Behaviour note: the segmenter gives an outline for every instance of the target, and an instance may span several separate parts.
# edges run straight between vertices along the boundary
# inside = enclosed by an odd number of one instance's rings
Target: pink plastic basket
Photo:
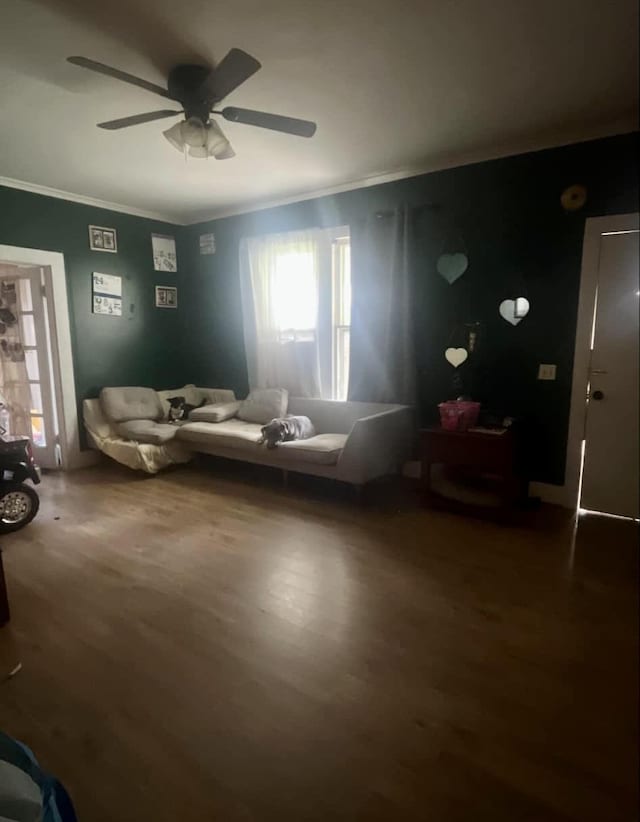
[[[480,410],[481,405],[479,402],[465,401],[447,401],[438,405],[440,415],[441,425],[443,429],[451,431],[465,431],[476,425]]]

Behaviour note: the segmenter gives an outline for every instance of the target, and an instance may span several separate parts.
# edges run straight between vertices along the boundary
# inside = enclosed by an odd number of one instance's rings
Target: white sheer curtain
[[[240,272],[245,344],[250,388],[286,387],[292,396],[318,397],[322,396],[318,325],[318,317],[320,274],[318,233],[312,229],[243,239],[240,246]]]

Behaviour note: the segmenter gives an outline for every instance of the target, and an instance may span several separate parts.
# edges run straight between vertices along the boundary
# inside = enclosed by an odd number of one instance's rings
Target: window
[[[276,254],[272,296],[273,304],[273,315],[278,329],[282,335],[282,341],[286,341],[287,333],[294,332],[315,331],[317,326],[318,308],[318,289],[316,285],[315,256],[312,252],[285,251]]]
[[[252,387],[286,387],[293,394],[345,400],[348,387],[350,316],[351,311],[350,240],[348,227],[330,229],[316,229],[250,238],[241,243],[241,270],[245,335],[250,383]]]

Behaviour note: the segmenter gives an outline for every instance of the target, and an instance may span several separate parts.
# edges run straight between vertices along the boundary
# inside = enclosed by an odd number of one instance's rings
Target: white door
[[[601,234],[596,303],[592,337],[585,436],[585,451],[580,508],[634,518],[640,517],[639,458],[639,427],[640,423],[639,392],[639,301],[640,293],[639,270],[639,231]]]
[[[15,435],[28,435],[31,439],[36,460],[43,468],[54,468],[59,464],[58,431],[47,316],[43,296],[44,278],[42,268],[1,265],[0,270],[0,360],[0,391],[6,398],[10,414],[10,434]]]

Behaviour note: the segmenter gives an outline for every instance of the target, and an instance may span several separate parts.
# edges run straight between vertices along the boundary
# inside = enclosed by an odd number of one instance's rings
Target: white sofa
[[[84,422],[93,445],[111,457],[131,467],[153,473],[172,463],[188,461],[195,451],[279,468],[284,470],[330,478],[360,486],[378,477],[398,472],[409,455],[413,434],[413,414],[410,406],[297,398],[289,398],[286,413],[309,416],[316,430],[316,436],[309,439],[282,443],[272,450],[259,443],[262,422],[249,422],[235,417],[219,422],[210,421],[221,407],[235,400],[233,392],[220,389],[208,389],[189,385],[173,390],[154,393],[151,389],[121,388],[102,389],[101,399],[84,400]],[[207,404],[193,412],[190,421],[177,426],[166,423],[168,408],[167,397],[182,395],[190,404],[198,405],[203,399]]]

